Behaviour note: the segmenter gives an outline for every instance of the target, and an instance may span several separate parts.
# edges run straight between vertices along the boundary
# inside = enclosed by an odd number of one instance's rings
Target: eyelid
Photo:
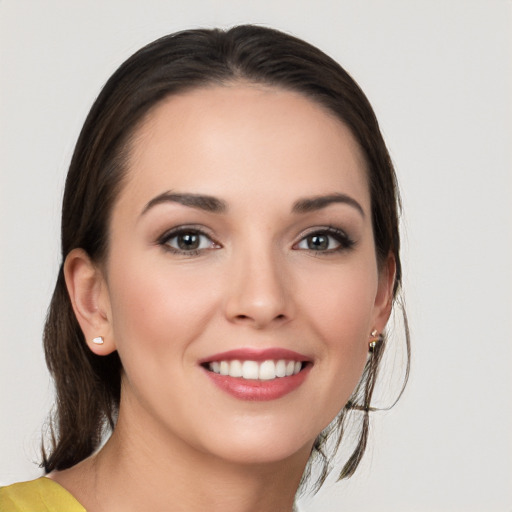
[[[194,224],[186,224],[180,225],[167,230],[156,239],[156,244],[162,246],[164,249],[176,254],[190,255],[189,256],[198,254],[206,250],[221,248],[222,246],[215,238],[211,232],[205,226]],[[184,251],[173,247],[168,244],[169,240],[185,233],[195,233],[201,236],[207,237],[212,243],[213,247]]]
[[[344,229],[330,225],[326,226],[317,226],[309,228],[300,234],[298,241],[294,243],[293,248],[299,250],[309,250],[307,249],[300,249],[296,247],[308,237],[316,234],[320,234],[330,236],[336,239],[339,244],[339,247],[322,251],[310,251],[319,253],[317,254],[330,254],[349,250],[357,243],[347,233]]]

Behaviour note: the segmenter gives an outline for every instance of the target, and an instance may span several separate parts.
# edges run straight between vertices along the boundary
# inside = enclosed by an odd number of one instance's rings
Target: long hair
[[[85,250],[94,262],[101,263],[108,253],[108,230],[113,206],[125,179],[127,158],[132,136],[147,114],[166,97],[196,88],[244,81],[272,86],[300,93],[321,105],[349,127],[364,154],[371,200],[373,230],[378,264],[382,266],[390,253],[396,261],[395,299],[401,284],[400,246],[398,225],[399,201],[395,173],[375,115],[365,95],[356,83],[339,64],[315,47],[297,38],[269,28],[246,25],[227,30],[211,29],[189,30],[165,36],[144,47],[124,62],[108,81],[89,112],[77,142],[66,180],[62,211],[62,261],[44,329],[44,344],[47,363],[56,386],[56,405],[50,424],[50,446],[43,450],[43,465],[46,472],[68,468],[92,454],[101,444],[106,430],[114,428],[119,408],[122,365],[117,353],[104,357],[95,356],[88,348],[72,309],[63,274],[63,263],[70,251],[79,247]],[[370,404],[382,354],[386,344],[383,340],[369,358],[360,382],[352,397],[331,426],[319,436],[313,448],[311,459],[321,462],[320,484],[327,474],[328,457],[325,452],[326,438],[337,435],[336,447],[340,444],[346,425],[348,411],[359,411],[364,417],[356,446],[341,473],[342,478],[353,474],[365,450],[368,435]]]

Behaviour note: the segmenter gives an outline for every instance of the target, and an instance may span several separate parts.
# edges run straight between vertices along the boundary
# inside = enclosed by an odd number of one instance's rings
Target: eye
[[[219,248],[220,246],[215,242],[206,234],[198,229],[190,228],[178,228],[170,231],[163,235],[158,242],[161,245],[172,252],[180,254],[193,255],[197,254],[203,250]]]
[[[299,243],[293,248],[310,251],[331,253],[349,249],[354,245],[354,241],[350,239],[346,233],[341,230],[334,228],[328,228],[316,231],[310,233],[299,241]]]

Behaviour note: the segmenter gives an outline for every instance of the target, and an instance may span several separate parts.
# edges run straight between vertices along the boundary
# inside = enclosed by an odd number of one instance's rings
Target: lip
[[[232,350],[215,354],[199,361],[201,369],[206,375],[219,389],[237,399],[247,401],[267,401],[279,399],[299,388],[306,379],[313,365],[311,359],[304,355],[294,351],[279,348],[261,349],[244,348]],[[284,359],[306,363],[303,368],[298,374],[286,377],[281,377],[266,381],[245,379],[218,374],[208,370],[205,366],[208,362],[219,361],[230,361],[235,359],[242,360],[250,360],[260,362],[267,360],[275,360]]]
[[[282,359],[305,362],[311,362],[310,358],[297,352],[291,350],[280,348],[259,349],[249,348],[245,348],[241,349],[236,349],[215,354],[200,360],[198,363],[202,365],[209,362],[225,360],[229,361],[237,359],[240,360],[250,360],[260,362],[267,360],[277,360]]]

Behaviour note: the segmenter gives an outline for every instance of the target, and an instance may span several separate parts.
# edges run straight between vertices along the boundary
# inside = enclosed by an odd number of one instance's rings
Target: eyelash
[[[307,250],[316,256],[330,255],[350,250],[354,247],[355,241],[346,234],[346,232],[338,228],[332,226],[328,226],[323,228],[316,228],[302,236],[299,242],[293,246],[295,249],[300,244],[306,242],[310,238],[315,236],[320,237],[326,237],[329,239],[333,239],[340,245],[332,249],[318,250],[308,248]]]
[[[220,248],[222,246],[212,239],[212,237],[202,229],[196,226],[180,226],[180,227],[172,229],[164,233],[157,241],[158,245],[162,246],[165,250],[177,255],[192,256],[196,256],[205,250]],[[184,235],[192,235],[200,237],[206,237],[209,241],[209,247],[198,248],[190,250],[185,250],[174,247],[169,244],[170,241]]]
[[[165,250],[177,255],[190,256],[197,256],[206,250],[217,249],[223,247],[218,243],[212,237],[201,228],[196,226],[181,226],[172,229],[164,233],[157,241],[158,245],[162,246]],[[329,239],[333,239],[340,245],[332,249],[318,250],[308,248],[302,248],[317,256],[328,255],[338,253],[349,250],[355,245],[355,241],[350,238],[343,230],[330,226],[321,228],[317,228],[303,235],[299,241],[292,248],[296,250],[301,250],[299,245],[305,242],[310,238],[315,236],[320,237],[326,237]],[[171,246],[169,242],[183,235],[191,235],[199,237],[206,237],[209,241],[209,247],[200,247],[190,250],[185,250]],[[201,240],[198,244],[201,245]]]

